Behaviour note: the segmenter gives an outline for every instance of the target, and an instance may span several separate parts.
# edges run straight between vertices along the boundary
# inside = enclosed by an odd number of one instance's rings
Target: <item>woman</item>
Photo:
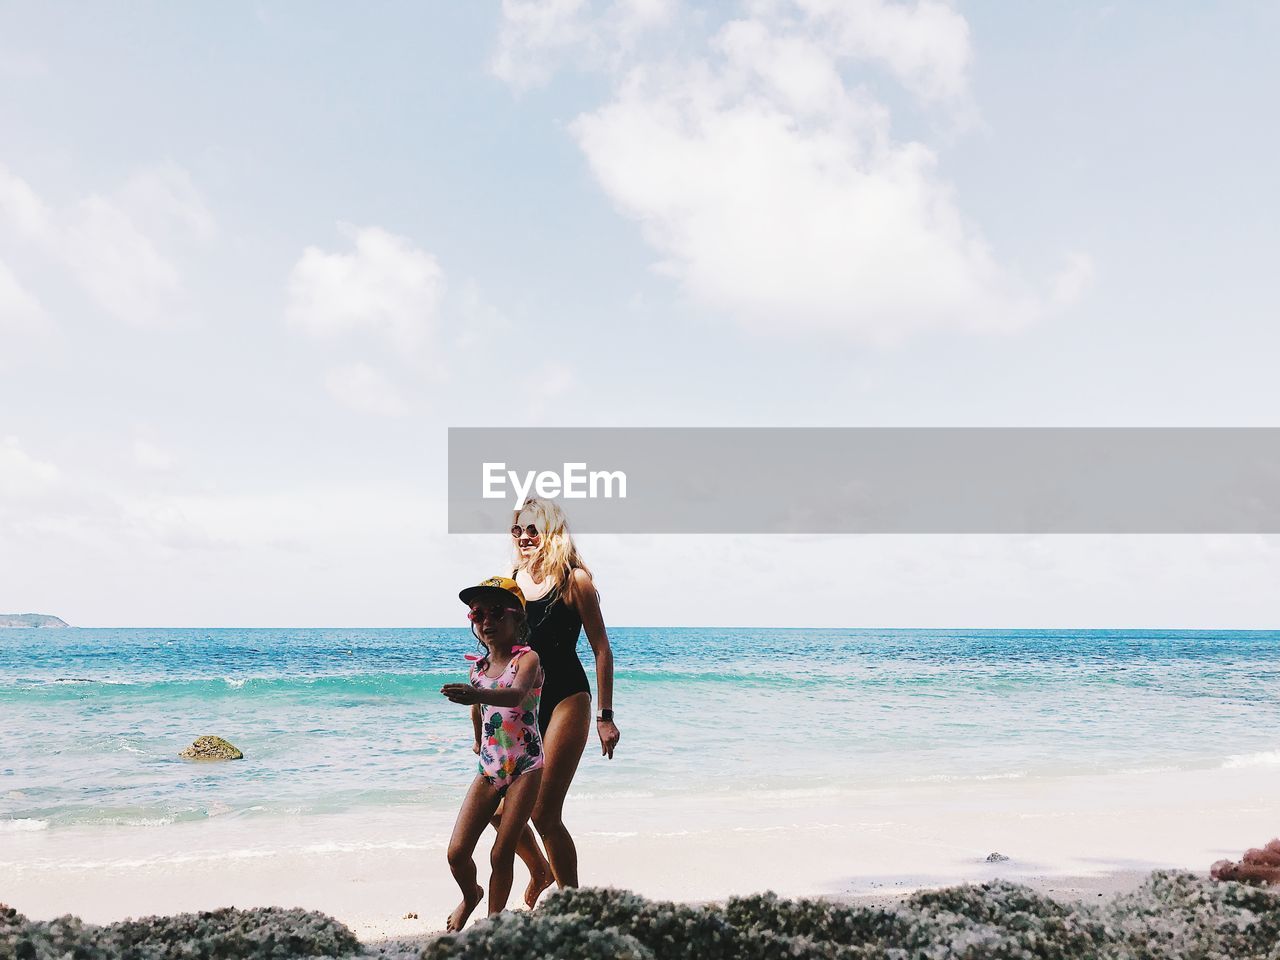
[[[594,655],[599,705],[594,722],[604,755],[611,759],[620,737],[612,712],[613,658],[593,581],[572,540],[562,510],[552,501],[528,499],[516,515],[511,532],[514,548],[513,578],[525,596],[530,638],[527,642],[539,655],[545,674],[538,720],[546,760],[532,819],[547,851],[544,856],[530,827],[524,826],[516,851],[529,869],[531,879],[525,894],[525,903],[532,909],[539,896],[554,880],[561,888],[578,886],[577,849],[561,818],[564,802],[592,727],[590,684],[577,653],[578,636],[584,628]],[[499,827],[502,811],[500,807],[492,822]]]

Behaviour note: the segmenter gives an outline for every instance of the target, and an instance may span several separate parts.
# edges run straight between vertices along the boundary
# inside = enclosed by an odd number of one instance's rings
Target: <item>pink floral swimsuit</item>
[[[539,674],[532,689],[518,707],[502,707],[482,703],[481,740],[479,766],[479,774],[503,796],[514,780],[522,774],[542,767],[544,762],[541,738],[537,721],[541,692],[545,676],[539,664]],[[481,689],[510,688],[513,684],[519,659],[532,648],[526,646],[514,646],[511,660],[502,674],[494,679],[485,675],[489,660],[474,654],[465,655],[472,662],[469,679],[472,685]]]

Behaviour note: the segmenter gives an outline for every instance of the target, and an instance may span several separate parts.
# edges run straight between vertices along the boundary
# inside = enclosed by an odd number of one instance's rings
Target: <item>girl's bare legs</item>
[[[476,881],[476,868],[473,857],[476,845],[499,801],[496,789],[481,777],[477,775],[468,791],[459,812],[448,848],[447,857],[451,871],[463,894],[463,900],[446,920],[446,931],[456,931],[462,929],[470,915],[483,897],[483,889]]]
[[[542,771],[538,769],[519,775],[508,788],[504,800],[505,813],[491,852],[491,873],[488,911],[491,916],[505,909],[513,879],[513,863],[520,835],[527,824],[537,798]]]
[[[576,847],[562,820],[563,805],[585,747],[591,724],[591,695],[586,691],[566,697],[554,708],[544,739],[545,758],[541,785],[532,815],[533,823],[541,837],[558,887],[578,887],[578,867]]]

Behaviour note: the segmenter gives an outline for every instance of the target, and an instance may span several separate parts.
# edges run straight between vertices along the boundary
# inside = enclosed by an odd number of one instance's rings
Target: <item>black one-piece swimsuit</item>
[[[591,691],[587,675],[577,653],[577,644],[582,628],[582,620],[577,611],[562,599],[558,588],[553,588],[545,597],[526,601],[526,612],[531,634],[529,644],[539,656],[545,675],[538,717],[539,732],[545,736],[552,713],[556,705],[573,694]]]

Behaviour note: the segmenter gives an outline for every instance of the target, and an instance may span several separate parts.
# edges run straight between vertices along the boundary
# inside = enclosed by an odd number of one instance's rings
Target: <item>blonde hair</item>
[[[582,569],[590,576],[590,570],[583,561],[571,536],[565,515],[556,501],[531,498],[515,513],[513,523],[519,524],[520,515],[531,514],[541,537],[535,554],[529,559],[526,569],[535,580],[550,579],[555,589],[571,603],[576,601],[573,569]],[[522,564],[518,543],[513,543],[514,563],[518,569]]]

